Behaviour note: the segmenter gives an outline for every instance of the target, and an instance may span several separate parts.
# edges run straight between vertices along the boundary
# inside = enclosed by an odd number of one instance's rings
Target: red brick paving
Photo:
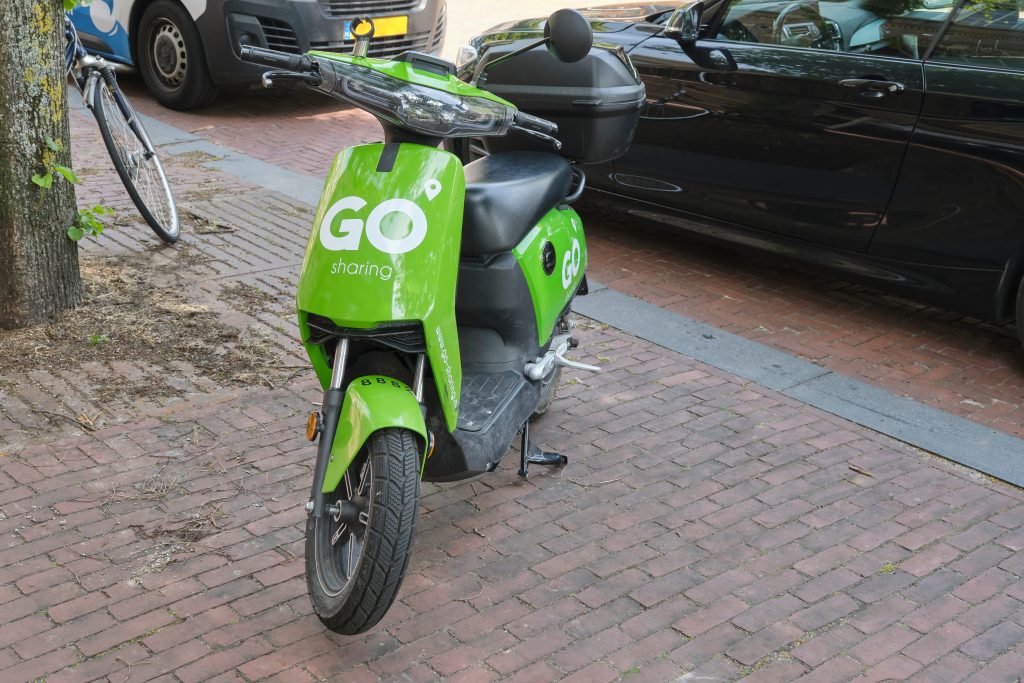
[[[185,400],[122,407],[127,418],[91,433],[37,434],[34,445],[0,456],[0,681],[58,681],[445,680],[585,681],[768,680],[1018,680],[1024,661],[1024,494],[773,392],[609,328],[581,320],[579,358],[606,366],[602,375],[567,375],[555,405],[534,431],[539,442],[570,455],[568,467],[517,479],[513,453],[496,473],[473,482],[423,486],[414,555],[399,599],[380,626],[353,639],[327,633],[312,615],[302,576],[302,513],[313,452],[301,436],[304,414],[320,394],[308,372],[276,380],[275,388],[217,386],[198,379]],[[158,249],[159,259],[180,259],[180,274],[198,286],[167,282],[187,300],[215,293],[214,280],[252,282],[275,295],[287,287],[287,265],[254,277],[252,269],[209,262],[200,255],[234,237],[189,233],[175,250]],[[183,208],[204,217],[245,208],[245,185],[171,160]],[[289,300],[282,294],[253,315],[272,330],[283,355],[295,354]],[[99,251],[126,251],[153,242],[137,224],[104,238]],[[75,157],[90,156],[88,127],[76,122]],[[92,200],[103,177],[98,162],[80,198]],[[201,519],[199,537],[182,537],[181,530]],[[281,225],[299,232],[301,219],[280,215]],[[153,477],[176,483],[154,495]],[[227,319],[247,319],[222,300]],[[287,206],[263,191],[268,206]],[[120,202],[115,184],[104,191]]]
[[[568,378],[553,409],[537,426],[538,439],[571,455],[570,466],[519,481],[509,460],[494,474],[472,482],[424,486],[415,551],[398,603],[372,633],[350,638],[327,634],[311,614],[302,575],[301,504],[307,493],[312,450],[300,435],[303,416],[318,392],[308,375],[275,390],[251,390],[213,405],[174,404],[139,422],[32,447],[0,462],[0,495],[25,488],[30,495],[0,505],[6,539],[0,559],[0,596],[9,619],[0,629],[0,680],[22,680],[209,680],[452,680],[674,680],[687,673],[745,680],[888,678],[1015,680],[1024,634],[1024,566],[1017,557],[1024,521],[1024,493],[1002,484],[991,483],[815,409],[618,332],[583,322],[581,358],[608,358],[609,373]],[[610,414],[648,413],[635,429],[672,432],[652,448],[597,446],[613,434],[599,425],[579,430],[577,422],[605,410]],[[113,482],[138,482],[158,461],[182,475],[181,487],[160,498],[106,495]],[[226,513],[198,539],[185,542],[172,531],[216,503]],[[147,446],[123,459],[103,457],[125,438]],[[222,441],[224,470],[204,467],[210,447]],[[664,428],[658,414],[688,413],[693,419]],[[850,436],[840,445],[811,445],[837,430]],[[254,417],[238,430],[210,431],[243,415]],[[943,563],[916,562],[937,549]],[[851,464],[875,473],[871,478],[850,471]]]

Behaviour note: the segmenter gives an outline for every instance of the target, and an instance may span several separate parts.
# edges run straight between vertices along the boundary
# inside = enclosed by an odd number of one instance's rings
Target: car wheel
[[[181,5],[170,0],[158,0],[147,7],[141,18],[137,32],[136,55],[142,77],[148,88],[162,105],[174,109],[182,110],[204,106],[213,101],[217,90],[210,76],[198,31],[192,19]]]
[[[1018,336],[1018,340],[1024,348],[1024,279],[1022,279],[1019,285],[1016,298],[1015,315],[1016,313],[1016,325]]]

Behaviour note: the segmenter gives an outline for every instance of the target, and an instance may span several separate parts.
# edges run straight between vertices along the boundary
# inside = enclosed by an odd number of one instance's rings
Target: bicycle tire
[[[104,143],[119,176],[140,214],[157,236],[167,243],[176,243],[180,236],[180,226],[172,193],[164,171],[158,157],[147,141],[136,134],[103,77],[98,74],[94,92],[92,109],[101,133]],[[135,123],[145,136],[141,121],[136,117]]]

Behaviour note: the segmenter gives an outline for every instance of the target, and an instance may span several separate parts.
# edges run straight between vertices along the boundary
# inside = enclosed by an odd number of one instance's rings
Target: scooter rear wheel
[[[540,397],[538,405],[532,416],[533,419],[539,418],[545,414],[553,401],[559,386],[562,372],[562,367],[557,367],[541,382]],[[562,316],[557,320],[552,335],[571,333],[572,328],[570,320],[567,316]]]
[[[419,476],[418,466],[419,450],[414,433],[403,429],[386,429],[374,433],[347,471],[342,483],[327,499],[330,503],[345,507],[348,513],[307,519],[305,548],[307,585],[314,610],[324,625],[334,632],[350,635],[364,632],[378,623],[396,598],[409,561],[418,500]],[[351,521],[351,515],[358,507],[358,521]]]

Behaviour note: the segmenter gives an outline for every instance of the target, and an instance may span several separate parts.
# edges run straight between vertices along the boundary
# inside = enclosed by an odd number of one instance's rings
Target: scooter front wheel
[[[311,516],[307,519],[305,548],[307,585],[314,610],[324,625],[334,632],[350,635],[364,632],[378,623],[396,598],[409,561],[418,500],[419,476],[418,466],[419,450],[414,433],[403,429],[386,429],[373,433],[348,470],[336,491],[328,496],[328,502],[336,506],[336,514],[327,513],[320,519]]]

